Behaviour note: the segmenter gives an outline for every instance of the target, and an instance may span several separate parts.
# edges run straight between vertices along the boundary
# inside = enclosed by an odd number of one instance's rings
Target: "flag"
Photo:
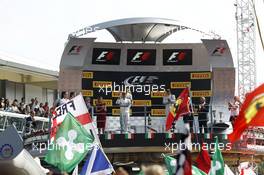
[[[113,140],[114,138],[114,134],[110,133],[106,133],[105,136],[105,140]]]
[[[153,139],[154,137],[154,133],[152,132],[148,132],[146,133],[145,134],[145,139]]]
[[[240,137],[245,130],[250,126],[264,126],[263,113],[264,115],[264,84],[262,84],[253,91],[247,95],[244,102],[241,107],[241,109],[239,113],[239,115],[235,121],[234,126],[233,132],[232,133],[228,135],[230,142],[233,142],[240,138]]]
[[[168,139],[175,138],[175,134],[170,132],[164,134],[166,134],[166,139]]]
[[[207,174],[209,173],[211,166],[211,161],[210,156],[208,152],[208,151],[203,149],[203,144],[202,142],[202,146],[199,154],[196,160],[197,166],[200,169]]]
[[[167,156],[163,154],[164,159],[166,167],[168,171],[169,175],[174,175],[176,172],[176,163],[177,163],[176,159],[170,156]]]
[[[228,135],[224,134],[223,133],[222,138],[223,140],[227,140],[228,139]]]
[[[198,168],[194,166],[192,166],[192,175],[206,175],[208,174],[204,172]]]
[[[62,171],[70,172],[71,171],[79,164],[86,155],[87,153],[91,148],[91,144],[93,143],[94,139],[83,127],[73,116],[71,113],[68,113],[58,129],[56,136],[56,139],[49,145],[47,154],[45,158],[46,162],[57,167]]]
[[[168,131],[171,127],[173,122],[179,118],[180,116],[185,114],[190,113],[189,104],[189,89],[187,86],[181,93],[178,97],[174,105],[171,106],[170,111],[167,117],[166,124],[166,131]]]
[[[142,169],[137,175],[144,175],[144,173]]]
[[[125,139],[134,139],[134,134],[132,133],[126,133],[125,135]]]
[[[213,138],[212,133],[205,133],[204,135],[204,139],[212,139]]]
[[[89,156],[84,165],[80,174],[81,175],[109,175],[113,173],[114,171],[112,166],[108,159],[102,150],[102,148],[101,147],[96,145],[93,149],[92,152]]]
[[[100,145],[100,141],[96,131],[95,127],[92,122],[92,119],[89,113],[85,103],[82,95],[78,95],[66,103],[56,107],[53,113],[51,129],[50,136],[51,143],[54,140],[56,135],[57,129],[59,126],[63,121],[68,112],[70,112],[83,126],[86,130],[94,136],[96,143],[97,141]]]
[[[190,151],[187,149],[183,150],[182,149],[178,155],[177,154],[176,161],[177,159],[176,164],[176,171],[175,175],[192,175],[192,169],[191,158]]]
[[[223,158],[220,149],[219,151],[218,143],[218,139],[216,136],[215,146],[214,155],[213,153],[212,160],[213,158],[212,162],[211,167],[209,174],[212,175],[223,175],[224,173],[224,168],[225,166]]]
[[[234,175],[234,174],[229,167],[225,164],[225,166],[224,175]]]
[[[72,175],[78,175],[78,165],[77,165],[72,173]]]

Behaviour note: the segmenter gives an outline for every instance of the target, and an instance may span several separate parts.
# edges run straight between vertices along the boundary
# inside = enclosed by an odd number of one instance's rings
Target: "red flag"
[[[200,152],[196,160],[197,166],[197,167],[203,171],[207,174],[209,173],[211,166],[211,161],[208,151],[203,149],[202,147],[200,151]]]
[[[187,149],[183,150],[176,156],[177,163],[175,164],[177,165],[176,167],[176,171],[175,175],[192,175],[192,163],[191,154],[189,150]]]
[[[240,138],[241,134],[250,126],[264,126],[264,84],[262,84],[262,85],[258,87],[253,91],[250,93],[246,95],[246,99],[242,105],[239,115],[235,121],[234,126],[233,133],[229,134],[228,137],[231,143],[232,142],[233,142]]]
[[[190,113],[189,104],[189,89],[188,87],[184,89],[178,97],[176,101],[175,105],[172,106],[170,111],[167,117],[166,124],[166,131],[168,131],[171,127],[174,120],[178,120],[178,118],[182,115],[189,113]]]

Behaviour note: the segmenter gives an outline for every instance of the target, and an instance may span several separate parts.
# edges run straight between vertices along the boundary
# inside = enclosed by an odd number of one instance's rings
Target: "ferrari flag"
[[[178,97],[175,103],[171,108],[169,113],[167,117],[166,124],[166,131],[168,131],[171,127],[174,120],[178,120],[178,118],[182,115],[189,113],[190,113],[189,104],[189,89],[188,87],[184,89]]]
[[[233,134],[232,132],[228,137],[231,143],[232,142],[233,142],[240,138],[241,134],[250,126],[264,126],[264,84],[262,84],[253,91],[246,95],[245,101],[244,102],[240,110],[239,115],[236,120],[234,124]]]

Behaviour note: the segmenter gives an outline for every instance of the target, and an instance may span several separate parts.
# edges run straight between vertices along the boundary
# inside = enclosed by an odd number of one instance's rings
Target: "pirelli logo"
[[[212,91],[210,90],[205,90],[201,91],[191,91],[192,95],[192,97],[211,97],[212,93]]]
[[[151,100],[133,100],[133,106],[151,106]]]
[[[115,116],[120,116],[120,109],[118,108],[113,108],[112,111],[112,115]],[[132,115],[132,110],[130,108],[130,115]]]
[[[93,81],[93,88],[102,88],[111,87],[112,86],[112,82],[110,81]]]
[[[191,73],[191,79],[211,79],[211,73],[209,72],[205,72],[201,73]]]
[[[151,116],[159,116],[164,117],[165,115],[165,109],[151,109]]]
[[[161,98],[165,96],[166,92],[164,91],[154,91],[156,92],[151,92],[151,98]]]
[[[112,100],[110,99],[103,99],[103,103],[107,104],[106,105],[106,106],[110,106],[111,108],[112,104]],[[93,102],[94,107],[95,106],[97,102],[97,99],[94,99]]]
[[[121,92],[117,91],[113,91],[112,93],[112,97],[120,97]]]
[[[172,82],[170,83],[171,89],[183,89],[187,87],[191,87],[191,82]]]
[[[93,72],[83,72],[82,74],[82,78],[89,79],[93,79]]]
[[[82,90],[82,95],[85,96],[92,97],[93,95],[93,90]]]

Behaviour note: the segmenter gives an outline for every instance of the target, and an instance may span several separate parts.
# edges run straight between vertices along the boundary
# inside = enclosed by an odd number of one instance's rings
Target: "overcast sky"
[[[66,41],[69,34],[81,28],[102,22],[116,19],[132,17],[157,17],[173,19],[182,21],[192,26],[198,26],[202,29],[208,31],[213,31],[222,36],[223,39],[227,39],[234,58],[236,55],[236,29],[234,0],[176,0],[165,0],[161,1],[155,0],[70,0],[0,0],[0,51],[3,52],[27,58],[31,62],[36,62],[41,63],[45,68],[58,70],[61,55]],[[258,39],[257,44],[257,76],[258,84],[264,81],[264,73],[263,69],[264,63],[264,55]],[[264,7],[262,0],[257,0],[256,4],[258,13],[263,30],[264,28],[264,13],[261,12]],[[186,34],[184,35],[175,34],[168,40],[182,41],[186,38]],[[101,37],[100,41],[108,40],[109,38],[105,37],[105,33],[100,32],[96,36]]]

